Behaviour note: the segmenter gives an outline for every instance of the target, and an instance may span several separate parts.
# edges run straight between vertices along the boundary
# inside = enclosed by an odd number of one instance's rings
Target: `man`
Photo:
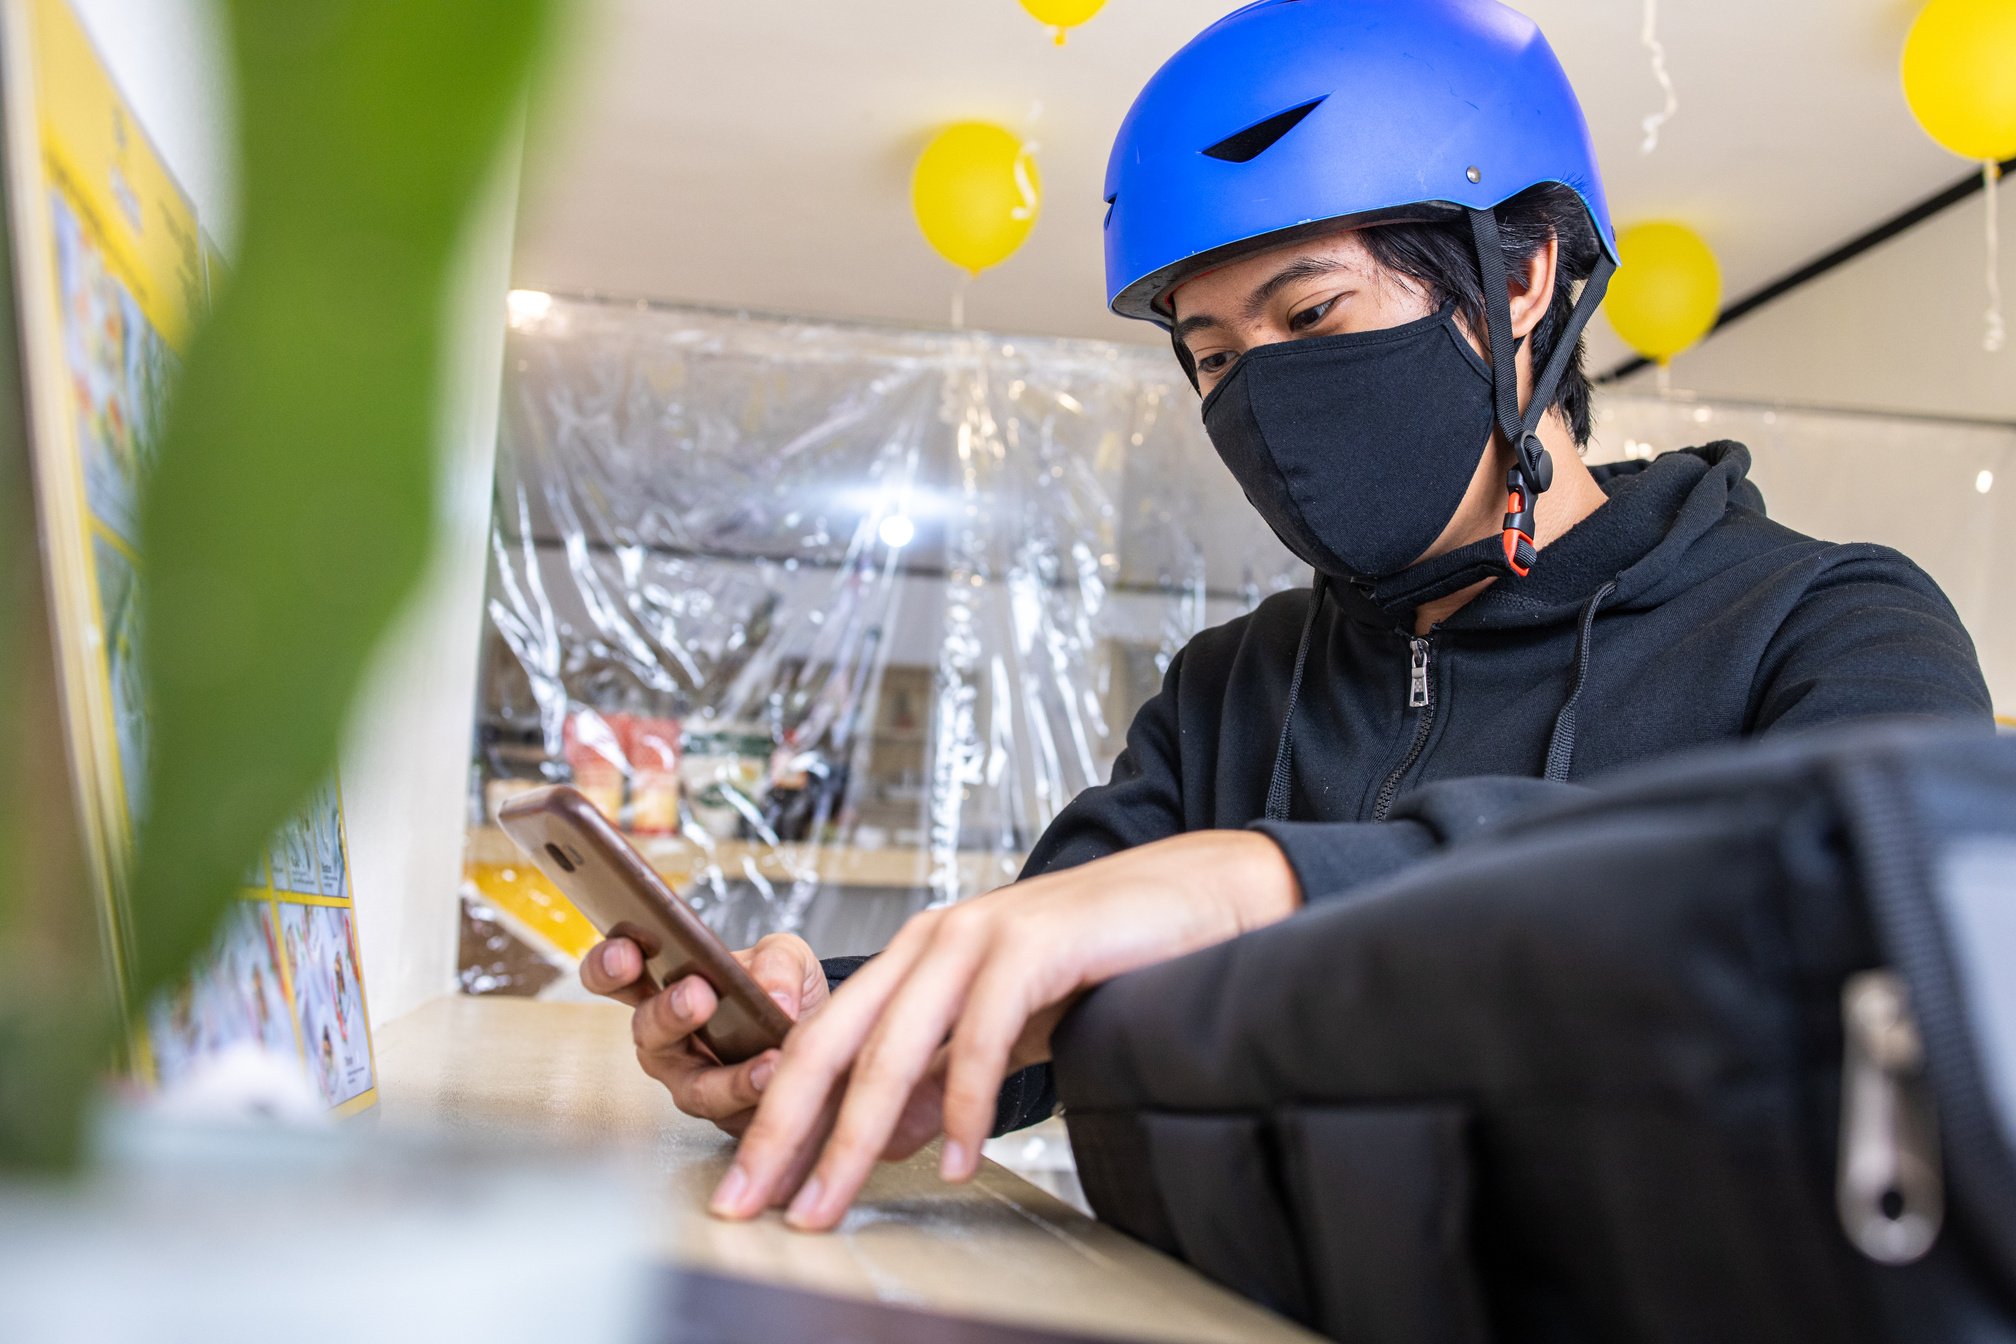
[[[1134,724],[1110,782],[1075,799],[1040,840],[1018,884],[912,920],[877,959],[824,972],[800,939],[774,935],[740,956],[800,1024],[780,1056],[723,1069],[688,1040],[715,1004],[698,980],[646,998],[635,946],[612,939],[583,962],[586,985],[633,1003],[640,1059],[685,1108],[744,1138],[712,1207],[737,1219],[787,1201],[794,1226],[833,1227],[879,1157],[905,1155],[942,1133],[945,1178],[969,1178],[989,1129],[1031,1122],[1051,1109],[1042,1070],[1008,1071],[1047,1059],[1049,1030],[1079,992],[1112,976],[1232,938],[1426,854],[1442,839],[1600,771],[1702,743],[1902,713],[1988,725],[1988,699],[1969,639],[1935,584],[1894,551],[1810,540],[1766,520],[1741,447],[1724,443],[1592,473],[1578,457],[1590,424],[1580,339],[1615,262],[1612,227],[1575,94],[1536,27],[1494,0],[1264,0],[1220,20],[1170,60],[1141,93],[1114,146],[1107,186],[1108,293],[1114,311],[1163,325],[1200,392],[1209,436],[1249,499],[1316,579],[1190,641]]]

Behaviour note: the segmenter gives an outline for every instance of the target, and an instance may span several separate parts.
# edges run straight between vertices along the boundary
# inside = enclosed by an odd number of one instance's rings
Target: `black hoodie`
[[[1337,884],[1330,849],[1361,846],[1360,832],[1335,824],[1388,821],[1399,797],[1427,783],[1484,776],[1577,780],[1665,753],[1717,741],[1880,716],[1918,715],[1991,727],[1990,699],[1968,634],[1934,581],[1903,556],[1882,546],[1818,542],[1766,519],[1744,446],[1728,442],[1593,469],[1609,501],[1543,550],[1527,578],[1499,580],[1420,640],[1345,582],[1275,595],[1248,615],[1197,635],[1172,660],[1161,692],[1137,714],[1109,784],[1080,793],[1037,841],[1023,876],[1053,871],[1188,830],[1252,826],[1264,813],[1302,627],[1309,625],[1308,667],[1293,716],[1287,820],[1259,825],[1282,846],[1312,902]],[[1425,659],[1425,684],[1417,690],[1414,664]]]
[[[1881,546],[1815,541],[1767,519],[1744,446],[1727,442],[1594,469],[1609,502],[1542,550],[1528,577],[1498,581],[1421,639],[1343,581],[1275,595],[1247,615],[1197,635],[1172,659],[1162,690],[1136,716],[1109,783],[1080,793],[1038,840],[1022,876],[1053,872],[1190,830],[1257,826],[1280,845],[1312,903],[1392,870],[1569,782],[1694,745],[1883,716],[1915,715],[1991,728],[1990,701],[1969,636],[1934,581],[1902,555]],[[1305,625],[1309,648],[1293,712],[1285,820],[1263,821]],[[1051,1107],[1047,1077],[1034,1070],[1010,1080],[1000,1119],[1008,1129],[1040,1118]]]

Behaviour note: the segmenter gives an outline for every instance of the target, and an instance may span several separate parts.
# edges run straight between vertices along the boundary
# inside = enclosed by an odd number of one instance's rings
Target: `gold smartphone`
[[[627,937],[643,951],[648,988],[655,990],[696,974],[713,987],[720,1005],[695,1036],[723,1064],[739,1063],[780,1045],[793,1022],[780,1006],[757,984],[731,952],[592,803],[571,786],[541,788],[516,796],[499,810],[499,824],[546,876],[608,937]]]

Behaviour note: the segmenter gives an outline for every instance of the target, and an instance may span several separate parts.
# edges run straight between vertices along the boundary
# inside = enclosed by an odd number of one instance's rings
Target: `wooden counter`
[[[437,1125],[479,1136],[545,1135],[564,1142],[650,1149],[664,1182],[659,1250],[671,1264],[831,1294],[903,1304],[949,1314],[1097,1335],[1188,1344],[1309,1344],[1313,1337],[1076,1211],[991,1162],[967,1187],[946,1186],[937,1179],[935,1146],[906,1163],[882,1168],[840,1230],[823,1236],[791,1232],[775,1214],[750,1223],[725,1223],[705,1215],[704,1203],[730,1156],[729,1143],[709,1126],[679,1114],[664,1091],[635,1066],[626,1009],[610,1004],[451,996],[385,1026],[377,1035],[382,1123]]]

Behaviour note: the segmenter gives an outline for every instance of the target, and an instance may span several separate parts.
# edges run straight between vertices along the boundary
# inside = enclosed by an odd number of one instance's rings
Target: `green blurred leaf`
[[[227,0],[241,118],[242,241],[226,292],[192,348],[165,429],[159,467],[143,501],[141,532],[149,579],[142,603],[152,701],[153,761],[134,877],[135,991],[144,1000],[175,980],[206,946],[241,871],[334,762],[341,726],[376,643],[416,584],[429,551],[442,380],[449,350],[451,274],[477,200],[495,168],[562,0]]]

